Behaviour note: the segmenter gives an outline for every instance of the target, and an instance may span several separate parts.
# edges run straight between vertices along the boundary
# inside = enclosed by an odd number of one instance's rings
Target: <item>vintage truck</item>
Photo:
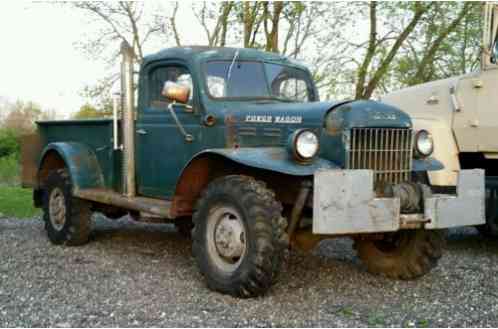
[[[434,156],[444,164],[444,170],[429,172],[429,181],[434,188],[439,191],[451,190],[455,186],[459,172],[463,169],[484,168],[486,178],[486,224],[476,228],[485,235],[498,237],[498,94],[494,88],[498,88],[498,5],[488,2],[483,5],[483,28],[481,66],[479,71],[442,80],[422,84],[396,91],[382,96],[381,101],[401,108],[410,115],[416,129],[426,129],[434,138]]]
[[[309,248],[324,238],[349,236],[354,239],[357,252],[369,271],[401,279],[413,279],[430,271],[441,256],[444,239],[439,230],[449,227],[484,224],[484,176],[481,170],[461,171],[452,194],[433,194],[426,174],[444,167],[432,156],[433,140],[426,130],[414,131],[409,116],[397,108],[372,101],[320,102],[317,89],[307,68],[294,60],[276,54],[250,49],[194,47],[169,48],[144,58],[139,71],[136,105],[133,56],[128,45],[123,44],[122,81],[122,118],[117,105],[113,119],[38,122],[38,132],[26,140],[23,149],[23,184],[34,188],[34,205],[43,208],[45,227],[50,241],[56,244],[77,245],[87,242],[91,228],[91,212],[101,212],[112,219],[128,214],[138,220],[149,218],[174,223],[183,231],[192,228],[193,254],[209,288],[235,296],[248,297],[264,294],[278,273],[283,253],[288,245]]]

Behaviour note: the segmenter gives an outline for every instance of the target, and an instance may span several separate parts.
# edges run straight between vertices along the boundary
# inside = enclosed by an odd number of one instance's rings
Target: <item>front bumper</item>
[[[408,228],[442,229],[450,227],[480,225],[485,223],[485,186],[484,171],[479,169],[459,171],[459,176],[456,195],[444,194],[427,195],[424,199],[424,212],[419,214],[400,214],[400,200],[396,198],[380,198],[375,196],[373,185],[373,170],[320,170],[315,173],[314,178],[313,205],[313,234],[348,234],[390,232]]]

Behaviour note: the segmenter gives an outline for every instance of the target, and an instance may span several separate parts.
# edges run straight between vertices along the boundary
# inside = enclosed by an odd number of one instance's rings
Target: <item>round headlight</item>
[[[433,153],[434,147],[432,136],[428,131],[424,130],[421,130],[416,133],[415,138],[415,153],[417,157],[427,157],[431,155]]]
[[[295,133],[293,137],[293,149],[294,153],[298,160],[305,161],[310,160],[315,157],[318,152],[319,148],[319,142],[318,138],[316,134],[309,130],[300,130]]]

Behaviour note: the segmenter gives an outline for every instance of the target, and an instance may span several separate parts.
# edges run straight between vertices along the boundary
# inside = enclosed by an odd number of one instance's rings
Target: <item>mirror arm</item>
[[[192,142],[194,139],[192,135],[186,132],[184,128],[180,122],[174,110],[173,106],[177,104],[176,102],[173,102],[168,105],[168,109],[174,120],[176,125],[184,137],[186,142]]]
[[[189,113],[193,113],[194,111],[193,112],[193,107],[191,105],[187,104],[183,104],[177,103],[177,105],[180,105],[184,107],[185,112]]]

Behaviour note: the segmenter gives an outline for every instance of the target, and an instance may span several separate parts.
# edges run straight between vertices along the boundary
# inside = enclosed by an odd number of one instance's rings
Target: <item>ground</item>
[[[277,282],[265,297],[254,299],[237,299],[208,290],[191,257],[190,242],[178,234],[172,225],[143,224],[124,219],[115,222],[98,217],[95,221],[92,242],[82,247],[64,247],[51,245],[45,235],[40,219],[0,219],[0,327],[133,326],[145,327],[156,326],[228,326],[297,326],[358,327],[371,326],[464,327],[469,326],[498,327],[498,241],[483,239],[471,228],[450,231],[445,255],[437,269],[417,281],[395,281],[366,273],[347,239],[325,241],[310,255],[291,253]]]

